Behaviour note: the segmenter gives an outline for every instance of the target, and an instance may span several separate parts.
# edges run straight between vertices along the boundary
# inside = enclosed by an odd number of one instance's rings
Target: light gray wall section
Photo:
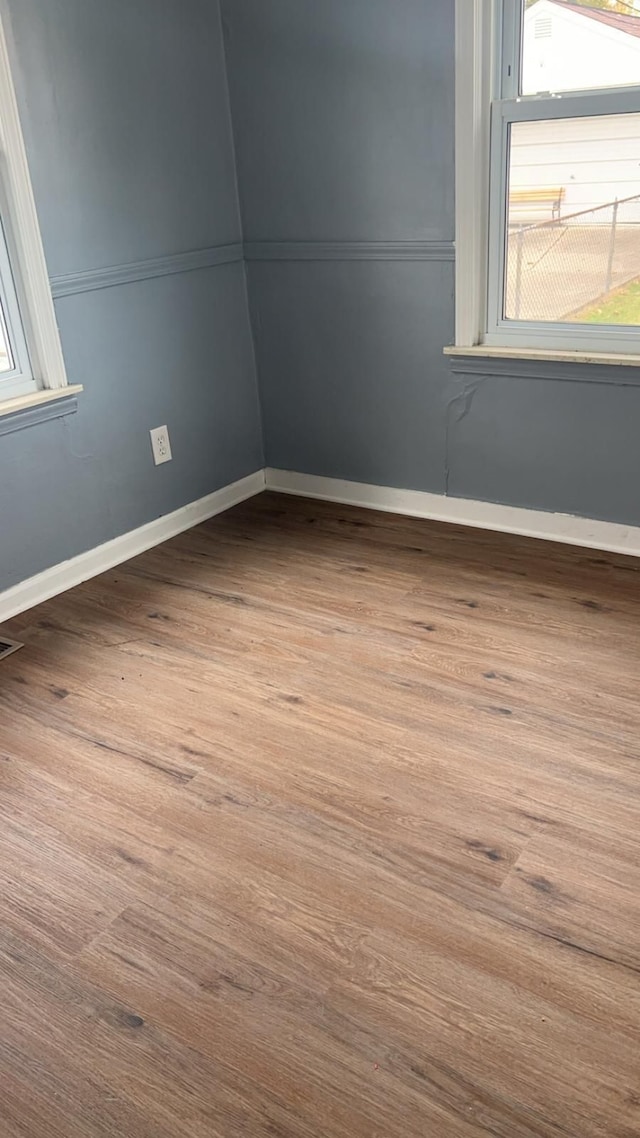
[[[238,241],[241,233],[229,123],[228,96],[217,0],[34,0],[2,0],[9,9],[18,68],[17,79],[32,174],[50,274],[55,276]]]
[[[85,384],[76,415],[26,429],[0,438],[0,590],[209,493],[263,466],[260,418],[244,268],[239,262],[147,279],[58,298],[56,308],[70,381]],[[240,241],[241,237],[219,11],[214,0],[26,0],[2,0],[10,15],[11,48],[21,112],[50,273],[68,275]],[[174,462],[158,468],[152,464],[148,430],[168,423],[174,451]]]
[[[454,176],[454,3],[436,0],[222,0],[244,224],[250,251],[249,284],[265,425],[267,460],[271,466],[333,476],[640,524],[640,450],[636,438],[640,412],[640,374],[635,370],[512,366],[480,374],[453,372],[441,349],[454,338],[453,266],[437,259],[405,264],[420,242],[443,243],[453,238]],[[366,243],[367,256],[388,241],[409,243],[393,259],[358,261],[357,241]]]

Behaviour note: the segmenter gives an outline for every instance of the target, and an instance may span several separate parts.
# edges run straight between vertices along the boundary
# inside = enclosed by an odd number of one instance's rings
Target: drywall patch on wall
[[[452,434],[456,424],[461,422],[469,413],[471,409],[473,398],[483,381],[482,376],[474,379],[464,379],[460,383],[452,385],[454,389],[449,391],[445,399],[444,414],[445,433],[444,476],[445,495],[449,495],[450,473],[450,451]]]

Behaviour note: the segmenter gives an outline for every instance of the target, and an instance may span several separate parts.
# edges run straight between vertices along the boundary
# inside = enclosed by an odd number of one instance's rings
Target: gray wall
[[[218,0],[4,0],[19,102],[49,270],[56,283],[56,309],[70,382],[84,383],[77,414],[0,437],[1,589],[202,496],[264,465],[254,360],[248,313],[223,46]],[[157,469],[152,465],[148,430],[169,424],[174,461]],[[190,261],[210,266],[180,273],[178,254],[207,250]],[[129,282],[98,288],[109,275]]]
[[[254,333],[256,342],[268,464],[279,468],[639,523],[640,450],[636,437],[640,416],[640,375],[633,369],[602,369],[513,364],[490,367],[444,360],[442,346],[453,341],[454,131],[454,3],[428,0],[222,0]]]
[[[453,4],[419,0],[223,0],[241,199],[268,462],[270,466],[638,523],[640,375],[634,370],[445,361],[440,350],[453,336]],[[10,49],[69,378],[86,386],[75,414],[0,437],[0,590],[259,469],[264,460],[250,323],[218,0],[0,0],[9,18]],[[148,429],[166,422],[171,430],[175,461],[158,469],[151,463]]]

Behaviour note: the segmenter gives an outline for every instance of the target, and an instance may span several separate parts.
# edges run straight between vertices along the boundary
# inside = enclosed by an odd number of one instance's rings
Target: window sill
[[[0,436],[47,421],[75,413],[77,409],[77,395],[84,390],[82,385],[70,385],[64,388],[40,391],[32,394],[0,402]]]
[[[549,362],[555,363],[562,362],[577,364],[593,364],[609,366],[617,366],[640,367],[640,355],[628,353],[615,353],[578,350],[562,350],[495,346],[481,344],[469,347],[445,346],[443,350],[445,355],[456,357],[474,357],[479,358]]]

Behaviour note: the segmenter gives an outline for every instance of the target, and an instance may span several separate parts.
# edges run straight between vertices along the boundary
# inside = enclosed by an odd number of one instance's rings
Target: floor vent
[[[25,646],[22,643],[1,638],[0,639],[0,661],[14,652]]]

